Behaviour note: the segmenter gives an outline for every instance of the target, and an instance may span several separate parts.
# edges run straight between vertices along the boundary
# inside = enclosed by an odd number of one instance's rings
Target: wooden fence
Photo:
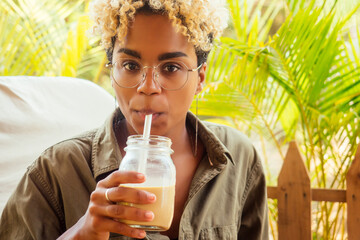
[[[308,240],[312,239],[311,226],[311,201],[343,202],[347,203],[347,231],[349,240],[356,240],[360,239],[360,144],[357,150],[355,158],[350,167],[346,177],[346,190],[323,189],[311,188],[309,175],[297,145],[295,142],[291,142],[278,178],[278,187],[268,186],[268,198],[278,199],[278,240],[286,240],[290,239],[295,240]]]

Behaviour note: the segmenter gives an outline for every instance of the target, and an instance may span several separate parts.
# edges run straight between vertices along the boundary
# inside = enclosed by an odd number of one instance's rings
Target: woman
[[[206,58],[213,39],[220,34],[224,26],[222,17],[209,1],[106,1],[94,2],[95,29],[100,33],[110,61],[112,85],[115,91],[119,107],[103,126],[97,130],[60,143],[48,149],[29,169],[10,200],[2,216],[0,235],[1,239],[125,239],[133,238],[165,239],[267,239],[268,227],[265,178],[259,158],[249,140],[240,133],[228,127],[202,122],[188,111],[195,95],[201,92],[205,80]],[[117,170],[121,161],[128,136],[142,133],[146,114],[153,114],[151,133],[168,137],[172,140],[173,160],[176,170],[176,189],[174,217],[170,229],[164,232],[149,232],[131,227],[114,219],[125,219],[139,221],[153,221],[153,212],[118,204],[116,202],[147,204],[155,202],[156,198],[152,193],[118,186],[127,183],[140,183],[145,181],[145,175],[134,172],[121,172]]]

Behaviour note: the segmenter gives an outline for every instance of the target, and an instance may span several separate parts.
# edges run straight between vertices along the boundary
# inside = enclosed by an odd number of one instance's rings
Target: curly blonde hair
[[[167,15],[174,25],[183,35],[187,37],[188,41],[194,45],[197,55],[206,54],[205,61],[208,53],[212,48],[213,40],[221,35],[223,30],[227,27],[228,13],[224,5],[223,1],[219,0],[94,0],[91,5],[91,15],[95,23],[93,28],[93,32],[101,36],[101,44],[107,51],[109,61],[111,61],[113,47],[116,39],[122,42],[126,36],[129,25],[134,20],[136,13],[142,12],[146,13]]]

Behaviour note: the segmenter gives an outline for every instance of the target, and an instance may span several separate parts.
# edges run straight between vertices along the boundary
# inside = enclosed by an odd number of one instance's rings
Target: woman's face
[[[143,130],[145,115],[153,113],[151,135],[174,136],[184,130],[186,115],[195,94],[199,93],[202,89],[202,84],[205,78],[205,66],[201,66],[200,71],[189,72],[187,82],[181,89],[174,91],[167,90],[161,87],[153,78],[153,73],[154,69],[149,68],[145,69],[146,76],[143,82],[133,88],[126,88],[120,87],[112,81],[112,85],[115,90],[118,103],[120,108],[126,119],[129,134],[142,134]],[[197,68],[197,59],[194,46],[188,42],[186,38],[173,27],[170,21],[166,16],[138,14],[130,28],[127,36],[121,45],[116,41],[113,54],[113,63],[125,58],[139,62],[144,66],[156,66],[161,62],[167,61],[182,62],[191,69]],[[125,67],[130,69],[135,65],[128,65]],[[113,79],[117,80],[115,74]],[[167,69],[173,70],[171,67]]]

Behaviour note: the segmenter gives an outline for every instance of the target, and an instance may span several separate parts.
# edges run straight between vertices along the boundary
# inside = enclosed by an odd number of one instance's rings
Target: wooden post
[[[346,182],[347,188],[346,192],[347,206],[347,225],[348,239],[351,240],[359,239],[360,235],[360,145],[359,145],[356,153],[355,158],[352,163],[346,176]]]
[[[291,142],[278,178],[278,218],[279,240],[311,240],[311,195],[310,180],[308,172],[305,166],[297,145],[295,142]]]

